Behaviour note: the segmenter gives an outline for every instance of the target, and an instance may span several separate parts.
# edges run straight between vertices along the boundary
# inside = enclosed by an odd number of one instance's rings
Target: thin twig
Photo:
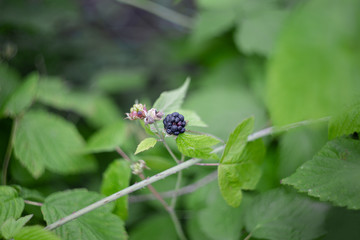
[[[151,13],[157,16],[175,24],[186,28],[191,29],[193,25],[193,20],[189,17],[179,13],[171,9],[165,7],[154,2],[147,0],[118,0],[118,2],[124,3]]]
[[[189,194],[196,191],[198,189],[217,179],[217,170],[194,183],[181,188],[177,191],[174,190],[161,193],[158,193],[164,198],[170,198],[172,197],[176,194],[178,196]],[[143,194],[145,195],[140,195],[130,196],[129,198],[129,202],[133,203],[142,202],[150,200],[154,200],[156,198],[151,194]]]
[[[142,181],[134,184],[122,190],[100,200],[67,216],[62,218],[55,222],[47,226],[45,229],[52,230],[87,213],[107,204],[108,203],[116,200],[121,197],[130,193],[138,190],[147,186],[148,185],[158,181],[178,172],[183,170],[201,161],[201,159],[190,159],[185,162],[175,166],[162,172],[157,174]]]
[[[120,147],[116,147],[115,149],[119,155],[120,155],[126,160],[131,163],[132,161],[128,156]]]
[[[179,191],[182,179],[182,172],[180,172],[182,171],[178,172],[177,179],[175,187],[173,196],[171,201],[171,205],[170,206],[174,209],[176,205],[178,195],[178,191]]]
[[[160,139],[163,144],[169,153],[177,164],[181,163],[180,162],[170,148],[166,142],[164,137],[162,133],[159,129],[156,122],[154,124],[155,128],[158,133],[160,137]]]
[[[11,131],[9,140],[3,163],[2,176],[2,184],[5,185],[7,184],[7,172],[11,156],[12,152],[13,144],[14,139],[18,123],[18,119],[16,117],[13,121]]]
[[[252,232],[251,232],[243,239],[245,240],[249,240],[251,238],[252,234]]]
[[[195,165],[204,166],[219,166],[219,163],[198,163]]]
[[[24,200],[24,203],[28,204],[28,205],[41,206],[44,204],[42,203],[28,200]]]
[[[174,209],[171,208],[171,211],[169,213],[171,218],[173,222],[177,233],[180,239],[181,240],[187,240],[186,236],[185,235],[181,226],[181,224],[174,210]]]
[[[171,210],[169,206],[157,191],[150,183],[147,187],[156,199],[158,199],[161,204],[162,204],[165,209],[165,210],[169,212]],[[142,180],[145,180],[146,179],[143,173],[140,173],[139,176]]]
[[[248,141],[252,141],[266,136],[271,135],[285,131],[301,126],[309,125],[327,121],[331,118],[329,117],[325,117],[323,118],[312,120],[307,120],[294,123],[279,127],[271,127],[264,129],[263,129],[248,136]]]
[[[150,183],[147,187],[151,192],[156,199],[158,199],[165,209],[169,214],[173,222],[177,233],[179,238],[182,240],[186,240],[186,238],[180,222],[173,208],[166,203],[166,202],[157,191]],[[145,177],[142,172],[139,175],[142,180],[145,180]]]
[[[174,210],[176,203],[177,198],[176,193],[175,193],[171,202],[171,206],[165,205],[169,207],[165,209],[167,209],[174,224],[177,233],[179,238],[182,240],[186,240],[186,237],[183,230],[180,222]],[[154,125],[160,139],[163,143],[165,147],[176,163],[179,164],[184,161],[184,155],[182,155],[182,161],[179,161],[175,155],[165,141],[164,135],[163,134],[159,129],[156,122],[155,121]],[[182,172],[180,170],[178,173],[176,185],[175,190],[175,192],[179,189],[181,181],[182,176]],[[166,203],[160,195],[155,191],[158,195],[153,195],[160,200],[164,201]]]
[[[178,165],[180,162],[172,151],[168,145],[165,141],[165,139],[162,139],[162,142],[165,147],[169,153],[175,161]]]
[[[178,172],[183,170],[201,161],[201,159],[195,159],[193,158],[155,175],[140,182],[132,185],[122,190],[100,200],[61,219],[47,226],[45,229],[52,230],[87,213],[107,204],[108,203],[114,201],[123,196],[138,190]],[[279,129],[268,128],[260,131],[253,134],[248,137],[248,141],[252,141],[259,138],[269,135],[273,134],[275,132],[279,132]],[[324,118],[316,120],[304,121],[288,125],[281,128],[281,131],[287,130],[298,126],[310,124],[329,120],[328,116],[327,118]]]
[[[183,176],[181,171],[180,171],[177,176],[177,180],[176,183],[174,191],[173,189],[174,193],[171,201],[171,206],[174,210],[175,209],[178,195],[178,192],[180,188],[182,180],[182,176]],[[181,154],[181,159],[180,161],[181,163],[184,162],[185,158],[185,155],[183,154]]]

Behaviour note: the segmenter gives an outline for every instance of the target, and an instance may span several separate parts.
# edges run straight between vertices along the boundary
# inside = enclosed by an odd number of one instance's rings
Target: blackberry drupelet
[[[173,135],[171,134],[178,135],[185,132],[187,130],[185,129],[186,121],[184,120],[184,116],[178,113],[179,112],[176,112],[169,114],[163,119],[164,128],[168,134]]]

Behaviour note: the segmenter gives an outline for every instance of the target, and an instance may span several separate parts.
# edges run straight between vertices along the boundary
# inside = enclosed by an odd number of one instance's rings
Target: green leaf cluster
[[[120,240],[127,239],[127,235],[124,228],[124,224],[120,217],[119,217],[111,213],[115,204],[108,204],[81,217],[76,220],[68,223],[56,229],[55,228],[55,233],[64,239],[80,239],[85,238],[91,240],[109,239]],[[66,216],[80,209],[101,199],[102,195],[94,192],[90,192],[84,189],[78,189],[74,190],[69,190],[52,194],[46,198],[44,204],[41,208],[46,222],[50,224],[61,218]]]
[[[40,226],[35,225],[37,226],[31,226],[22,228],[18,234],[17,233],[13,240],[61,240],[59,237],[52,232],[46,230],[42,227]]]
[[[254,198],[250,206],[246,209],[245,220],[246,228],[251,235],[257,238],[263,238],[273,240],[279,240],[292,239],[296,240],[305,239],[315,239],[324,234],[323,224],[327,210],[327,206],[315,202],[307,198],[292,193],[288,193],[280,189],[276,189],[262,194]]]
[[[358,185],[358,168],[360,152],[360,142],[357,140],[339,138],[329,142],[309,161],[302,165],[294,174],[287,178],[283,179],[282,183],[288,184],[293,186],[302,192],[306,192],[308,195],[320,198],[323,201],[330,201],[339,206],[345,206],[351,209],[360,209],[360,201],[358,201]]]
[[[161,93],[160,97],[156,100],[153,106],[153,108],[154,108],[165,113],[169,113],[173,110],[179,109],[181,106],[183,102],[188,88],[190,83],[190,78],[187,78],[183,85],[180,87],[176,89],[170,91],[166,91],[162,93]]]
[[[114,160],[108,167],[106,171],[104,172],[103,177],[101,188],[101,193],[108,196],[125,188],[129,186],[131,174],[129,163],[123,160]],[[115,201],[115,207],[113,212],[120,217],[125,221],[128,216],[128,195],[120,198]]]
[[[184,134],[180,134],[176,139],[176,143],[178,148],[180,152],[186,156],[194,158],[209,159],[218,159],[218,156],[214,153],[212,153],[213,149],[212,146],[213,146],[219,143],[219,140],[214,138],[215,137],[204,135],[196,135],[185,133]]]
[[[252,132],[254,123],[254,118],[248,118],[238,125],[238,126],[230,136],[226,144],[218,169],[219,186],[222,194],[227,203],[231,206],[236,207],[240,205],[242,198],[242,190],[251,190],[255,188],[261,176],[261,165],[265,152],[265,147],[261,139],[253,142],[247,142],[248,135]]]
[[[89,156],[86,156],[80,153],[86,144],[84,140],[73,125],[60,117],[43,111],[30,111],[19,120],[14,139],[14,150],[15,154],[22,164],[26,167],[33,177],[38,178],[44,173],[45,169],[58,173],[66,174],[93,171],[96,167],[96,163],[94,159]]]
[[[334,0],[318,0],[308,2],[297,9],[287,23],[279,37],[277,50],[269,64],[267,80],[268,87],[266,91],[269,111],[275,125],[282,125],[307,119],[313,119],[339,114],[345,105],[350,104],[357,98],[360,81],[358,80],[360,51],[356,46],[353,51],[349,49],[359,41],[359,3],[355,0],[348,0],[341,2]],[[323,27],[330,23],[332,27]],[[324,12],[325,5],[327,6]]]
[[[178,159],[201,158],[206,166],[193,166],[178,174],[152,184],[174,210],[188,239],[320,239],[360,239],[358,226],[360,205],[359,196],[359,104],[358,99],[360,59],[360,2],[355,0],[223,0],[197,0],[190,5],[183,1],[176,1],[171,6],[163,2],[130,1],[144,4],[141,11],[136,10],[137,6],[126,7],[120,2],[106,1],[101,4],[77,4],[69,0],[40,1],[0,1],[0,61],[0,155],[3,160],[2,181],[12,185],[0,187],[0,238],[29,240],[118,239],[155,239],[177,239],[176,228],[164,208],[145,188],[106,205],[52,231],[43,228],[49,224],[141,180],[131,174],[130,164],[141,159],[147,163],[143,173],[146,178],[176,165],[163,145],[163,140]],[[124,120],[123,114],[136,101],[162,111],[166,114],[177,111],[185,116],[188,131],[178,136],[165,135],[160,122],[157,127]],[[265,128],[266,137],[248,142],[249,134]],[[160,16],[152,9],[162,5],[183,14],[169,14],[162,8]],[[176,25],[176,18],[183,15],[190,28]],[[118,158],[122,151],[129,156],[130,162]],[[191,90],[188,95],[190,80],[182,80],[191,75]],[[180,86],[176,89],[160,93],[173,86]],[[179,189],[175,198],[173,189]],[[328,128],[323,124],[329,120]]]

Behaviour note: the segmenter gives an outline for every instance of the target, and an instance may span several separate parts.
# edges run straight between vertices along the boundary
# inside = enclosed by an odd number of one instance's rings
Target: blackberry
[[[187,130],[185,129],[186,121],[184,120],[184,116],[178,113],[179,112],[175,112],[170,114],[169,114],[163,119],[164,128],[168,134],[172,135],[178,135],[185,132]]]

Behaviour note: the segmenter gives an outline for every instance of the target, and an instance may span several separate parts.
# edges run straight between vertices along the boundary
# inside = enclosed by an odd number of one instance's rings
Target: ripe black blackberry
[[[163,119],[164,128],[168,134],[173,135],[171,134],[178,135],[185,132],[187,130],[185,129],[186,121],[184,120],[184,116],[178,113],[179,112],[176,112],[169,114]]]

